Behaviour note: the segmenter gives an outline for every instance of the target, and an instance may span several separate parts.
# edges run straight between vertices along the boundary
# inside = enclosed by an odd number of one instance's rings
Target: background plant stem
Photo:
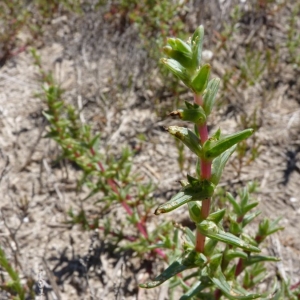
[[[147,239],[149,238],[148,235],[146,227],[141,221],[136,222],[136,226],[139,231],[144,238]],[[124,200],[120,203],[130,217],[131,216],[133,215],[133,212],[131,208],[126,201],[131,199],[131,195],[127,195],[125,200]],[[114,179],[109,178],[108,177],[107,182],[111,188],[115,193],[119,194],[119,187],[117,183]],[[156,253],[164,259],[166,259],[166,255],[163,250],[157,248],[153,250]],[[101,171],[104,172],[105,170],[101,162],[99,160],[97,163]],[[92,148],[90,148],[90,151],[93,156],[97,155],[96,154],[95,150]]]

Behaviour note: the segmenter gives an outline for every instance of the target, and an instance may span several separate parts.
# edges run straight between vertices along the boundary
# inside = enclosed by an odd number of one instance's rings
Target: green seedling
[[[0,247],[0,267],[9,275],[10,279],[10,281],[4,282],[6,283],[0,285],[0,289],[4,290],[11,294],[16,296],[12,299],[19,300],[25,300],[26,290],[25,286],[22,285],[20,279],[19,274],[11,265],[5,255],[4,251]]]

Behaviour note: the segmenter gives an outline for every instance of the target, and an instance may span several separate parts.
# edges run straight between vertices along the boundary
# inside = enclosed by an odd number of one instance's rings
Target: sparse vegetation
[[[299,4],[276,0],[268,1],[254,0],[238,4],[233,1],[231,8],[212,0],[203,7],[195,7],[193,1],[142,1],[5,0],[0,3],[0,150],[0,189],[2,193],[0,227],[0,299],[42,299],[63,293],[74,300],[80,297],[118,299],[137,296],[141,299],[157,299],[165,293],[164,299],[299,299],[300,292],[299,275],[294,267],[298,255],[286,258],[297,245],[293,231],[299,227],[296,221],[297,207],[298,104],[299,26],[298,20]],[[43,60],[43,49],[52,44],[63,46],[63,51],[53,59]],[[200,61],[202,42],[212,55],[205,61]],[[176,140],[169,138],[163,129],[168,121],[180,126],[167,127]],[[268,186],[269,178],[282,173],[285,178]],[[205,26],[207,34],[204,39],[201,27],[188,39],[201,21]],[[42,290],[39,286],[41,269],[47,270]],[[224,138],[218,127],[227,134],[240,130],[238,134]],[[156,217],[152,214],[162,214],[176,208],[176,213]],[[164,282],[165,288],[142,289],[138,286],[154,288]],[[280,235],[281,224],[287,227],[284,236]],[[277,164],[274,169],[269,160],[272,155]],[[163,51],[168,58],[158,64]],[[193,124],[187,128],[181,127],[186,120]],[[28,110],[33,102],[40,105],[33,110]],[[259,215],[257,199],[263,200]],[[10,106],[16,106],[16,116],[11,111]],[[210,74],[222,78],[210,80]],[[171,113],[175,121],[165,117]],[[42,267],[38,269],[36,263],[42,261]],[[187,102],[194,95],[195,103]],[[20,71],[26,75],[18,79]],[[187,173],[187,180],[179,180]],[[76,105],[79,95],[82,103]],[[91,235],[90,241],[82,238]],[[210,138],[205,134],[215,132]],[[28,89],[20,93],[22,86]]]

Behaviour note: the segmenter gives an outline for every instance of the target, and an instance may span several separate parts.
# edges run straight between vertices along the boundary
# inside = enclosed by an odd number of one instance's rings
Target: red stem
[[[128,236],[122,235],[122,238],[126,238],[125,239],[132,242],[136,240],[136,238],[132,236]],[[109,231],[108,233],[113,236],[116,237],[120,236],[119,234],[113,231]],[[103,226],[99,226],[98,229],[105,231],[105,228]],[[96,228],[91,225],[90,227],[91,229],[95,229]]]
[[[243,271],[245,267],[244,266],[243,260],[244,259],[240,258],[237,264],[235,272],[235,277],[238,277]],[[264,238],[261,236],[257,235],[255,238],[255,240],[258,244],[262,241],[263,241]],[[239,217],[238,216],[237,222],[240,223],[243,221],[244,216],[243,215]]]
[[[297,289],[300,285],[300,281],[295,284],[290,286],[290,290],[292,290]]]
[[[207,161],[203,159],[201,159],[201,179],[205,179],[209,180],[211,176],[211,161]],[[204,252],[205,240],[205,236],[203,235],[197,230],[196,237],[196,241],[195,250],[198,252],[202,253]],[[200,137],[201,143],[202,145],[207,141],[208,137],[208,132],[207,123],[203,123],[205,124],[198,126],[198,129]],[[210,209],[210,202],[211,202],[210,198],[209,198],[202,201],[201,214],[202,218],[205,219],[208,217]],[[196,95],[195,93],[194,98],[194,102],[199,105],[201,106],[203,105],[203,101],[201,95]]]
[[[167,256],[163,251],[163,250],[156,248],[157,249],[153,249],[153,253],[154,252],[160,256],[165,260],[167,260]],[[138,238],[131,236],[121,236],[124,238],[128,240],[129,241],[133,242]],[[110,235],[118,237],[119,235],[118,233],[111,231],[109,233]],[[102,230],[106,230],[105,229],[103,226],[99,226],[98,229]],[[89,228],[94,229],[92,226]]]
[[[167,255],[163,252],[164,251],[158,248],[155,248],[153,251],[155,252],[165,260],[167,260]]]
[[[219,289],[217,289],[214,294],[215,300],[217,300],[221,298],[222,294],[221,290]]]
[[[243,260],[240,258],[236,267],[235,273],[235,277],[237,277],[241,274],[244,269]]]
[[[208,132],[207,125],[205,122],[205,124],[198,126],[199,134],[201,139],[201,143],[204,144],[205,140],[206,142],[208,138]]]
[[[202,106],[203,104],[202,96],[200,95],[194,94],[194,102],[199,105]]]
[[[131,208],[126,201],[127,200],[131,199],[132,198],[128,195],[127,195],[125,200],[122,201],[121,204],[129,216],[133,216],[133,212]],[[146,239],[148,238],[148,234],[145,226],[142,221],[138,221],[136,225],[139,231]],[[115,193],[118,194],[119,194],[117,182],[113,179],[109,178],[108,180],[107,178],[107,182]],[[154,249],[154,253],[155,252],[159,255],[165,259],[166,259],[166,254],[160,249]],[[101,162],[99,160],[97,163],[101,171],[104,172],[105,170]],[[94,149],[90,147],[90,151],[93,156],[96,154]]]

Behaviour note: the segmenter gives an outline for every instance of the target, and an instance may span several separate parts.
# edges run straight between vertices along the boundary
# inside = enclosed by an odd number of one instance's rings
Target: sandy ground
[[[89,299],[90,292],[97,299],[168,299],[166,287],[148,292],[137,289],[137,283],[148,279],[147,266],[150,262],[143,262],[132,253],[112,254],[102,234],[80,230],[80,226],[66,226],[68,208],[79,209],[81,195],[76,194],[76,181],[80,173],[70,166],[54,167],[52,163],[59,153],[59,149],[53,142],[43,138],[48,126],[41,112],[46,108],[42,100],[34,96],[41,88],[31,55],[28,50],[7,61],[0,71],[0,243],[12,264],[19,270],[23,283],[30,277],[37,283],[40,278],[44,280],[45,299]],[[269,253],[283,259],[273,268],[296,283],[300,275],[300,247],[299,238],[300,191],[299,142],[300,122],[299,92],[300,86],[298,66],[290,64],[286,44],[286,23],[288,12],[292,8],[288,5],[275,13],[262,17],[249,13],[251,21],[241,19],[238,29],[227,43],[226,49],[217,47],[221,44],[215,37],[206,41],[208,49],[216,53],[212,61],[213,76],[223,77],[227,71],[235,72],[220,95],[221,108],[211,116],[211,133],[219,127],[227,134],[241,128],[240,118],[245,112],[249,117],[257,110],[257,123],[261,126],[255,135],[259,150],[259,156],[247,166],[243,166],[238,175],[238,159],[234,156],[225,172],[221,184],[231,190],[243,185],[249,180],[258,182],[257,198],[260,202],[261,217],[282,218],[280,224],[285,227],[284,231],[275,234],[264,246]],[[86,12],[83,16],[61,15],[54,19],[47,29],[45,41],[38,48],[45,69],[53,71],[56,79],[66,91],[64,99],[82,109],[82,122],[92,122],[94,129],[102,133],[103,144],[118,152],[122,145],[132,145],[141,144],[141,150],[133,159],[134,168],[157,185],[157,202],[162,202],[176,190],[178,181],[183,176],[177,163],[178,151],[173,139],[162,130],[163,126],[179,123],[162,114],[174,107],[167,92],[162,89],[162,80],[156,77],[157,69],[151,68],[151,73],[145,76],[144,72],[149,65],[145,51],[139,48],[135,28],[129,26],[121,37],[109,29],[109,24],[101,22],[96,13]],[[246,49],[250,44],[253,51],[278,48],[278,62],[274,57],[253,85],[235,84],[242,71],[239,62],[246,61]],[[193,170],[193,155],[186,150],[185,173]],[[85,270],[85,261],[88,256],[94,259],[87,278]],[[209,33],[214,27],[215,23],[208,19],[203,21]],[[169,217],[175,219],[187,217],[181,209]],[[92,202],[84,204],[88,212],[95,213]],[[153,270],[161,269],[161,263],[154,261],[152,265]],[[180,100],[192,99],[190,94],[181,94]],[[137,137],[141,133],[147,138],[142,143]],[[9,299],[5,294],[0,292],[0,299]],[[127,83],[130,72],[133,84]],[[126,43],[126,39],[131,39],[133,43]],[[122,83],[120,87],[116,87],[116,82]],[[160,219],[153,219],[154,224]]]

